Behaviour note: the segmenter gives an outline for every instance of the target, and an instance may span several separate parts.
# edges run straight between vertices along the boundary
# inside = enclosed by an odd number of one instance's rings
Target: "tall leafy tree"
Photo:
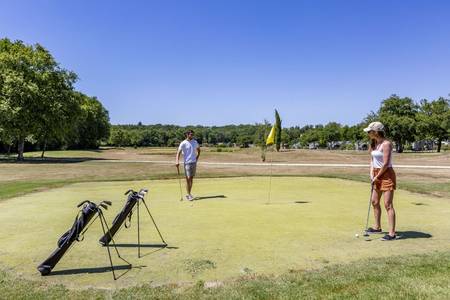
[[[72,96],[73,84],[76,80],[76,74],[62,69],[47,50],[39,44],[32,46],[26,45],[21,41],[12,42],[8,39],[0,39],[0,123],[2,128],[15,138],[18,144],[18,159],[23,161],[24,143],[26,138],[30,136],[44,136],[46,131],[49,135],[56,136],[65,129],[65,125],[75,115],[76,99]]]
[[[404,143],[408,141],[413,141],[416,131],[416,116],[418,108],[411,98],[406,97],[402,98],[394,94],[383,101],[378,112],[379,119],[386,127],[388,136],[394,140],[397,152],[403,153]]]
[[[331,143],[339,141],[342,139],[341,126],[339,123],[333,122],[329,122],[331,123],[326,124],[323,129],[321,133],[321,140],[323,140],[323,143],[328,145],[328,147],[331,147]]]
[[[275,143],[276,151],[279,151],[281,147],[282,133],[281,135],[282,129],[282,121],[279,114],[277,110],[275,110]]]
[[[109,113],[103,106],[99,100],[95,97],[90,97],[76,91],[76,95],[80,100],[81,104],[80,109],[81,110],[79,118],[77,120],[75,128],[75,136],[72,141],[72,147],[84,149],[95,149],[99,147],[101,141],[107,141],[110,134],[110,130]]]
[[[424,138],[428,138],[432,139],[437,140],[437,152],[440,152],[441,148],[442,141],[448,139],[450,135],[450,100],[441,97],[438,99],[430,102],[426,100],[422,100],[420,103],[419,112],[417,116],[418,121],[419,135]]]

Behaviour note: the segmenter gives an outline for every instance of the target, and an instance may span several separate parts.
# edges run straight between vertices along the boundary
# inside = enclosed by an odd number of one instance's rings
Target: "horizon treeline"
[[[402,98],[396,95],[392,95],[383,101],[378,111],[369,113],[360,123],[350,126],[332,122],[325,124],[286,127],[281,130],[281,143],[284,148],[306,148],[313,144],[319,148],[338,149],[355,149],[354,143],[363,143],[367,141],[367,135],[362,131],[370,122],[380,121],[386,126],[386,136],[394,141],[397,152],[402,152],[405,145],[410,145],[413,141],[428,140],[436,141],[438,152],[441,148],[441,142],[448,140],[450,133],[450,115],[449,100],[441,97],[433,101],[422,100],[418,103],[407,97]],[[195,136],[199,143],[204,145],[249,147],[250,145],[259,146],[263,145],[272,125],[266,121],[262,123],[218,126],[206,126],[196,125],[184,126],[156,124],[152,125],[144,125],[140,122],[135,125],[112,125],[111,132],[107,145],[122,147],[175,147],[184,139],[184,132],[190,129],[195,130]],[[339,143],[344,141],[349,143]]]

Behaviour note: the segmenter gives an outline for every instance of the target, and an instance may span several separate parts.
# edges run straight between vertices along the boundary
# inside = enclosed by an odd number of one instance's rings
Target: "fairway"
[[[450,203],[447,199],[415,194],[401,190],[396,192],[395,201],[398,217],[398,231],[403,238],[393,242],[381,242],[375,234],[370,242],[354,236],[364,230],[369,192],[369,184],[337,179],[302,177],[272,177],[271,199],[268,204],[268,177],[241,177],[204,179],[196,180],[193,192],[199,199],[192,202],[180,201],[178,180],[78,183],[55,189],[34,193],[0,202],[0,239],[2,243],[0,250],[0,267],[10,273],[31,280],[63,284],[71,288],[113,288],[149,283],[156,285],[172,283],[182,284],[199,281],[221,281],[247,274],[281,274],[291,270],[310,270],[337,263],[345,263],[363,258],[422,253],[448,249],[450,218]],[[164,238],[169,245],[166,249],[157,247],[161,242],[148,216],[141,211],[141,242],[147,245],[141,250],[144,257],[137,259],[137,238],[136,215],[133,215],[131,228],[119,231],[115,238],[120,254],[134,265],[128,272],[119,259],[113,261],[119,266],[118,275],[126,272],[118,281],[113,281],[106,252],[97,242],[102,234],[98,221],[92,225],[82,242],[76,242],[55,268],[51,276],[41,277],[36,268],[55,248],[57,240],[72,224],[77,212],[76,204],[86,199],[93,201],[112,200],[113,206],[104,214],[110,224],[125,202],[124,192],[130,188],[138,189],[145,187],[151,189],[146,200]],[[386,216],[383,208],[383,229],[387,229]]]

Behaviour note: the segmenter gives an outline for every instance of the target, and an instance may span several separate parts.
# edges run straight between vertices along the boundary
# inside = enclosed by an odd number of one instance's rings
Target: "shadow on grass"
[[[211,196],[206,196],[196,197],[192,200],[195,201],[210,199],[225,198],[228,198],[224,195],[215,195]]]
[[[177,247],[169,246],[165,244],[141,244],[140,247],[143,248],[157,248],[174,249],[180,249]],[[120,244],[116,244],[114,245],[118,248],[137,248],[139,245],[135,243],[130,243],[124,244],[126,243],[122,243]],[[109,247],[113,247],[111,244]]]
[[[77,163],[89,161],[93,161],[110,160],[110,159],[101,158],[85,157],[47,157],[43,158],[25,158],[25,160],[21,161],[15,160],[17,159],[0,158],[0,163],[7,163],[28,164],[64,164]]]
[[[307,204],[311,202],[309,201],[299,201],[301,200],[295,201],[290,201],[286,200],[288,201],[276,202],[268,202],[264,204],[267,205],[284,205],[301,204]]]
[[[112,271],[110,266],[106,266],[104,267],[82,268],[53,271],[49,274],[47,276],[67,275],[84,274],[93,274],[110,272]],[[138,266],[124,265],[120,265],[118,266],[114,266],[114,271],[123,270],[127,270],[120,275],[116,277],[118,278],[121,277],[133,268],[141,268],[146,266]]]
[[[140,255],[141,258],[155,253],[164,249],[168,249],[173,250],[179,249],[178,247],[170,246],[166,244],[140,244],[141,249],[142,248],[152,248],[156,249],[148,252]],[[120,244],[116,244],[114,245],[118,248],[138,248],[139,245],[134,243],[130,243],[124,244],[126,243],[122,243]],[[115,246],[109,245],[107,246],[109,247],[113,247]]]
[[[415,231],[399,231],[395,233],[402,239],[410,239],[427,238],[431,238],[432,236],[432,235],[427,233]]]

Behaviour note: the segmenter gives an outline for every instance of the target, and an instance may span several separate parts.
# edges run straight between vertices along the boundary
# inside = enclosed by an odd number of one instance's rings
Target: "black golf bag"
[[[124,207],[114,219],[112,225],[107,233],[103,237],[99,239],[100,244],[104,246],[108,245],[113,237],[118,231],[123,223],[127,229],[130,226],[126,224],[127,217],[130,222],[133,211],[133,209],[138,201],[143,197],[139,191],[139,193],[132,190],[130,190],[125,193],[126,196],[128,193],[128,197]]]
[[[81,241],[80,235],[88,224],[92,218],[97,212],[98,208],[96,204],[89,201],[85,201],[77,205],[80,207],[84,204],[83,208],[79,212],[71,228],[65,233],[60,238],[57,243],[58,248],[41,264],[37,267],[42,276],[48,275],[55,266],[60,260],[75,240]]]

